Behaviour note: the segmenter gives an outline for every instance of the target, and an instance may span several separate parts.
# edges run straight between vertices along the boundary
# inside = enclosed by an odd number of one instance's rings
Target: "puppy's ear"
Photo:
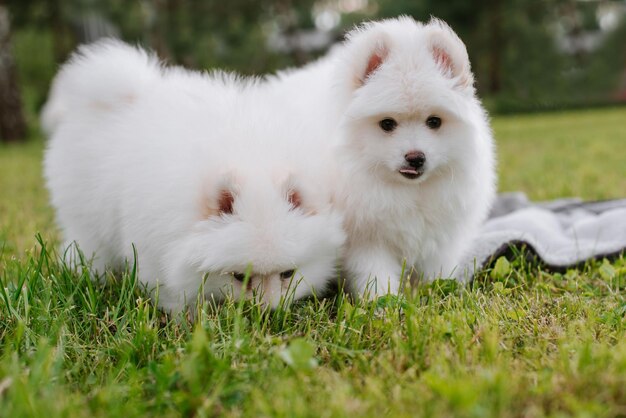
[[[294,208],[301,208],[302,206],[302,197],[298,191],[294,189],[292,189],[288,191],[288,197],[287,199],[290,205]]]
[[[287,200],[291,207],[291,210],[302,210],[305,215],[309,216],[317,214],[316,209],[310,205],[310,203],[305,200],[300,190],[294,188],[290,188],[287,192]]]
[[[225,189],[221,189],[217,193],[210,196],[203,198],[201,205],[201,219],[207,219],[213,217],[218,217],[224,215],[229,215],[233,213],[234,209],[235,195],[231,190]]]
[[[201,215],[202,219],[207,219],[211,217],[216,217],[224,215],[229,215],[233,213],[238,188],[233,175],[228,174],[218,184],[214,184],[209,188],[207,188],[201,199]]]
[[[346,50],[348,53],[348,61],[346,64],[350,67],[350,71],[352,75],[352,86],[355,90],[367,83],[369,78],[373,76],[376,72],[384,63],[389,54],[390,42],[386,33],[383,32],[377,24],[370,23],[363,25],[347,34]]]
[[[370,77],[376,72],[383,63],[389,53],[388,48],[385,44],[383,39],[379,39],[374,46],[373,50],[370,52],[364,72],[360,79],[361,84],[365,84]]]
[[[446,77],[456,81],[455,85],[460,88],[465,88],[472,87],[474,81],[466,48],[464,44],[452,29],[444,22],[438,19],[433,18],[426,27],[427,32],[426,41],[432,57],[439,71]]]
[[[310,203],[312,199],[309,199],[309,193],[303,192],[303,188],[299,186],[293,175],[289,175],[288,177],[282,180],[282,188],[286,200],[290,206],[290,210],[302,210],[305,215],[313,215],[317,213],[316,209]]]
[[[229,215],[233,213],[234,196],[232,191],[224,189],[220,191],[219,195],[217,209],[218,207],[218,214],[221,215],[225,214]]]

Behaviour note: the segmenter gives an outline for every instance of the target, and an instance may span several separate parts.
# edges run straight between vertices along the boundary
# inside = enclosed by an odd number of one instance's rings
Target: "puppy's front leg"
[[[345,266],[348,274],[349,286],[350,291],[356,296],[371,300],[387,294],[398,294],[401,289],[401,277],[402,267],[395,258],[383,249],[377,248],[360,248],[350,250],[347,255],[345,261]]]

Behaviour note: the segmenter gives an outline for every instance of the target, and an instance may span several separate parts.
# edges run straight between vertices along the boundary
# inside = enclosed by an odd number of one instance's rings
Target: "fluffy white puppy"
[[[206,296],[218,300],[230,293],[235,296],[257,297],[274,308],[282,298],[300,298],[322,290],[332,278],[345,236],[340,215],[330,207],[329,179],[319,173],[332,173],[317,166],[324,160],[310,159],[307,147],[296,140],[312,133],[300,130],[298,122],[285,118],[266,90],[253,81],[243,81],[224,74],[207,75],[176,68],[162,68],[157,60],[140,50],[115,41],[106,41],[82,48],[58,74],[42,118],[50,137],[45,157],[45,176],[57,218],[67,244],[75,241],[87,256],[95,255],[93,266],[101,272],[106,267],[118,267],[133,256],[133,244],[138,252],[139,279],[159,291],[159,304],[168,310],[178,310],[195,302],[202,283]],[[250,281],[243,285],[248,272]]]
[[[400,290],[403,276],[419,280],[464,275],[455,269],[461,257],[488,213],[495,194],[494,148],[487,116],[476,96],[468,56],[464,44],[446,24],[435,18],[425,25],[407,17],[363,24],[350,33],[346,42],[327,57],[302,69],[279,74],[272,82],[273,89],[286,100],[294,101],[293,110],[319,134],[314,139],[320,149],[335,148],[335,158],[328,163],[335,166],[339,174],[334,182],[336,206],[345,211],[345,227],[348,234],[347,251],[344,263],[350,288],[357,294],[372,297]]]

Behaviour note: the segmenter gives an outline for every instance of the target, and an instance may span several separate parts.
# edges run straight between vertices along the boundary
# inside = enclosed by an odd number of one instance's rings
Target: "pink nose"
[[[417,169],[422,168],[425,163],[426,159],[426,157],[424,153],[420,151],[410,151],[412,152],[408,152],[405,156],[405,159],[410,166]]]

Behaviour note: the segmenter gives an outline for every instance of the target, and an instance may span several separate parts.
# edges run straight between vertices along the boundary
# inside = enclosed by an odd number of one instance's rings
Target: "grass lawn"
[[[34,141],[25,146],[0,146],[0,417],[231,416],[394,416],[524,417],[549,416],[626,417],[626,259],[594,262],[565,274],[548,274],[518,258],[506,269],[484,273],[470,289],[445,280],[415,290],[406,301],[379,300],[377,304],[360,304],[340,295],[330,300],[301,302],[291,309],[264,313],[251,304],[232,302],[217,310],[205,305],[194,324],[183,318],[168,319],[149,304],[131,268],[120,277],[95,285],[80,267],[58,264],[53,251],[58,238],[41,179],[42,142]],[[626,196],[626,108],[494,118],[494,127],[499,146],[500,190],[522,190],[535,199],[548,199],[574,195],[594,199]]]

